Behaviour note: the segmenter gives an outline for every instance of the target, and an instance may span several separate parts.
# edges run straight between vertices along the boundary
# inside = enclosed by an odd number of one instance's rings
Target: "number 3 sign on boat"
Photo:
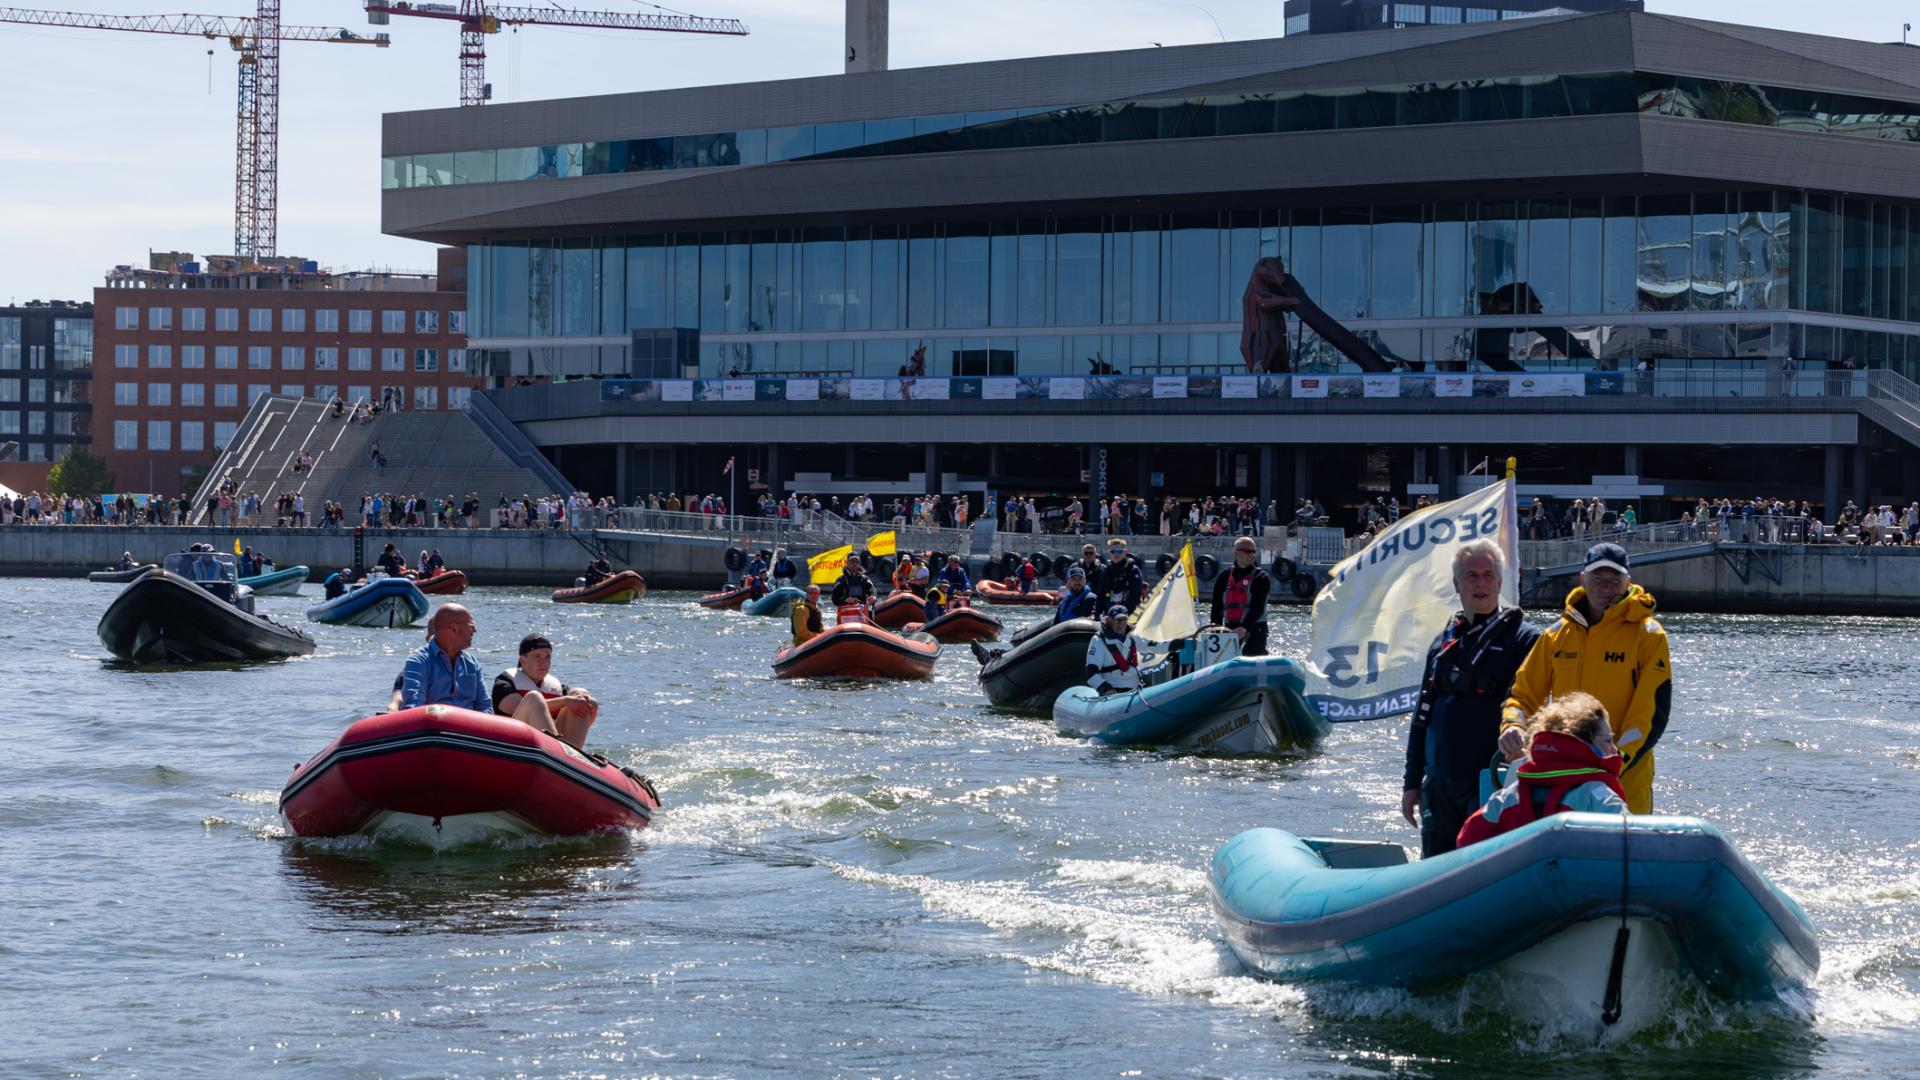
[[[1353,721],[1389,717],[1412,711],[1419,690],[1427,649],[1458,607],[1458,596],[1452,579],[1453,557],[1461,544],[1483,538],[1494,540],[1506,555],[1507,572],[1502,581],[1502,605],[1518,604],[1517,516],[1513,483],[1509,478],[1464,497],[1408,515],[1378,535],[1373,542],[1335,567],[1314,605],[1306,699],[1331,721]]]

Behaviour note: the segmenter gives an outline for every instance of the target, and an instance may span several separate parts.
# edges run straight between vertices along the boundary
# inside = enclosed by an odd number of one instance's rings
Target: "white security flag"
[[[1507,558],[1501,598],[1504,605],[1518,604],[1517,517],[1513,482],[1510,478],[1453,501],[1431,506],[1402,518],[1332,570],[1313,607],[1311,651],[1307,659],[1308,701],[1332,721],[1377,719],[1412,712],[1423,676],[1427,650],[1460,604],[1452,578],[1453,556],[1461,544],[1484,537],[1498,543]]]

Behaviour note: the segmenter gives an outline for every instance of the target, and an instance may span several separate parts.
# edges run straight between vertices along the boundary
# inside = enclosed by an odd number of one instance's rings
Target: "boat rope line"
[[[1628,921],[1628,901],[1630,870],[1630,839],[1631,831],[1629,815],[1624,805],[1621,812],[1621,863],[1620,926],[1616,932],[1604,995],[1601,1017],[1604,1025],[1611,1026],[1619,1021],[1622,1011],[1622,986],[1626,953],[1630,936]]]
[[[595,775],[570,766],[543,751],[476,736],[444,731],[422,731],[407,733],[336,749],[306,770],[283,790],[280,799],[282,805],[336,765],[349,761],[417,749],[452,749],[541,766],[626,807],[646,819],[651,820],[652,809],[633,795]]]

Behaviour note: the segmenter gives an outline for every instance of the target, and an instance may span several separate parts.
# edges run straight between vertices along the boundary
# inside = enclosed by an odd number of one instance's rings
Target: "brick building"
[[[271,267],[241,268],[225,257],[211,257],[203,264],[178,253],[155,254],[148,269],[121,266],[95,291],[93,331],[100,376],[93,392],[93,452],[104,456],[122,488],[173,494],[186,487],[188,474],[212,464],[256,398],[268,393],[374,402],[406,410],[459,410],[482,381],[467,374],[463,252],[442,252],[438,275],[383,272],[333,273],[298,259],[276,259]]]
[[[91,304],[61,301],[33,302],[19,306],[0,306],[0,461],[47,463],[57,461],[71,445],[88,445],[92,354],[93,313]]]

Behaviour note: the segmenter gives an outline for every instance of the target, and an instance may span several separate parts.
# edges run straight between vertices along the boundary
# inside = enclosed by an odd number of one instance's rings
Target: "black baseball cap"
[[[1605,542],[1592,545],[1588,550],[1583,572],[1604,568],[1616,570],[1623,574],[1629,573],[1629,555],[1622,546],[1614,543]]]
[[[551,650],[552,646],[548,638],[537,633],[533,633],[524,636],[519,645],[519,655],[523,656],[532,651],[543,648]]]

